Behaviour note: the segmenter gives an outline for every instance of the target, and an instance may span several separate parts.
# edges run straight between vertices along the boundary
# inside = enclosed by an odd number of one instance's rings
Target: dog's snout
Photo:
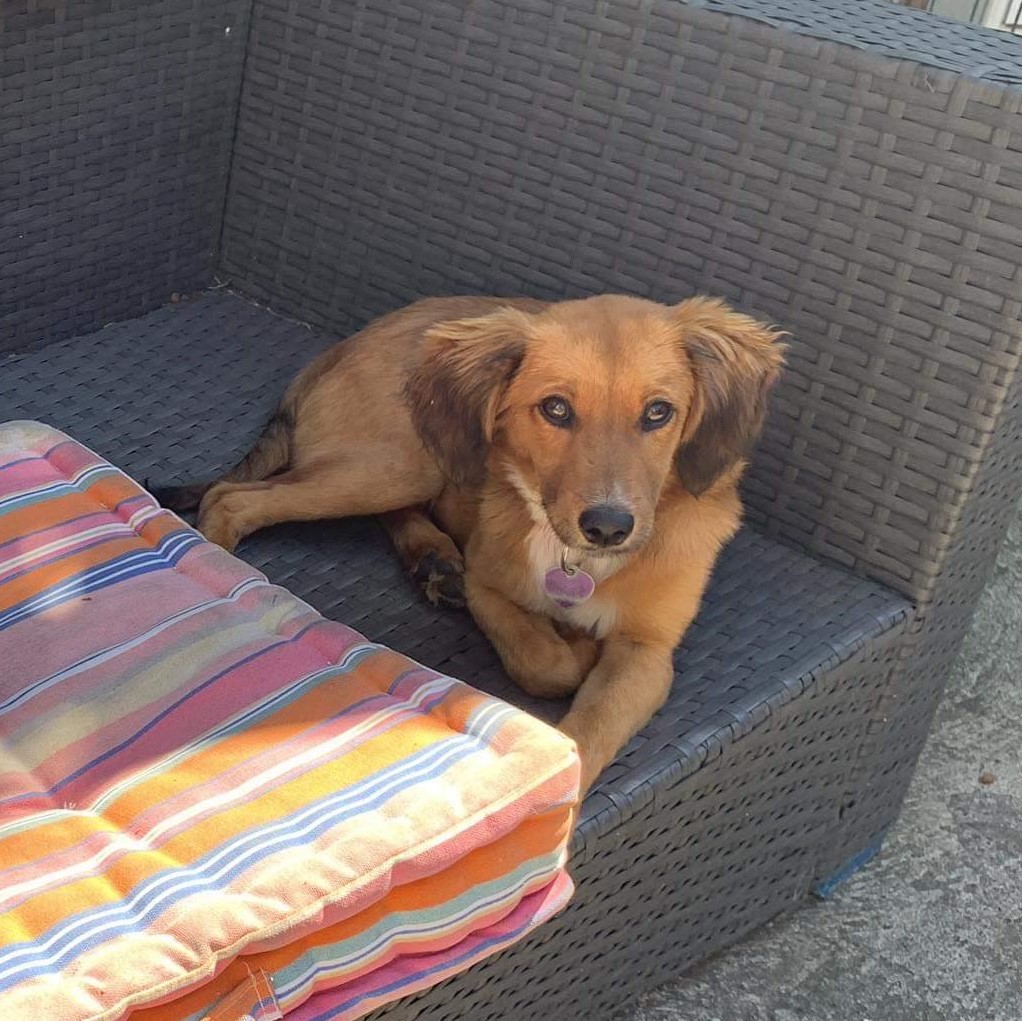
[[[579,517],[579,528],[589,542],[602,547],[617,546],[624,542],[632,532],[634,527],[634,518],[632,514],[623,509],[609,505],[599,505],[586,509]]]

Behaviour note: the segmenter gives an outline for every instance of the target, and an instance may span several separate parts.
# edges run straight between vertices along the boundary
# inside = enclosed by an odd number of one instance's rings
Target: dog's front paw
[[[544,643],[543,647],[530,651],[528,666],[520,665],[509,671],[517,684],[530,695],[540,698],[551,699],[567,698],[574,694],[580,686],[588,671],[569,645],[559,638],[556,643]]]
[[[234,551],[244,534],[240,521],[244,511],[244,494],[230,491],[229,488],[216,486],[211,489],[203,499],[198,513],[197,528],[207,540],[222,547],[228,552]]]
[[[433,605],[441,608],[454,609],[464,608],[466,604],[464,573],[464,566],[462,562],[446,558],[434,551],[429,551],[421,558],[413,570],[413,577],[420,585],[428,601]]]

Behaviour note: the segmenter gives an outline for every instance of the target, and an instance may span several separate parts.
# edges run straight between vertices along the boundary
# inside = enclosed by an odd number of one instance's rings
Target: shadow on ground
[[[750,939],[647,997],[621,1021],[1022,1021],[1022,533],[1022,511],[1020,507],[955,669],[899,822],[886,841],[881,857],[839,889],[829,902],[813,904],[764,928]],[[991,785],[979,783],[983,772],[997,777]]]

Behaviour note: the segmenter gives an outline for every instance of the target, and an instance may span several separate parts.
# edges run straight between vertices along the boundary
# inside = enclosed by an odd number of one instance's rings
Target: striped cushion
[[[329,621],[190,529],[119,471],[63,434],[35,423],[0,425],[0,1017],[5,1019],[200,1018],[352,1017],[456,971],[515,940],[562,906],[571,890],[562,866],[578,770],[573,744],[550,727]]]

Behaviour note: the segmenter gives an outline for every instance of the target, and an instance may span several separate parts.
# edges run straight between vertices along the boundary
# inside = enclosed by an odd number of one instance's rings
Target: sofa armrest
[[[833,42],[880,56],[952,72],[974,79],[1016,86],[1022,84],[1022,64],[1019,59],[1019,41],[1009,34],[902,5],[891,0],[682,0],[690,5],[725,14],[741,16],[804,38]]]
[[[1022,39],[885,2],[866,0],[703,0],[697,6],[731,18],[721,54],[733,54],[722,87],[752,40],[767,47],[775,66],[794,70],[798,52],[807,48],[813,59],[802,80],[763,73],[754,99],[746,91],[744,107],[778,146],[750,144],[747,151],[775,173],[764,225],[749,256],[749,283],[736,282],[732,295],[760,313],[768,312],[793,331],[791,364],[746,489],[750,517],[764,528],[883,581],[927,605],[951,579],[955,549],[967,549],[970,573],[985,578],[1022,483],[1017,459],[999,455],[1018,407],[1017,369],[1022,348],[1020,250],[1022,230],[1016,195],[1022,181]],[[795,89],[802,89],[805,108],[796,115]]]
[[[752,244],[736,233],[730,246],[747,256],[746,282],[727,274],[733,297],[793,330],[791,363],[746,490],[750,517],[765,528],[892,586],[927,606],[952,582],[951,560],[966,549],[976,594],[992,562],[1022,485],[1022,458],[1012,457],[1006,439],[1017,430],[1022,344],[1022,222],[1017,199],[1022,180],[1022,40],[884,2],[711,2],[699,6],[744,15],[730,18],[721,53],[733,55],[720,79],[726,94],[739,64],[748,64],[747,39],[767,48],[765,64],[788,70],[771,74],[761,65],[756,89],[738,87],[748,120],[760,125],[743,150],[749,163],[773,185]],[[734,219],[751,222],[749,202]]]

